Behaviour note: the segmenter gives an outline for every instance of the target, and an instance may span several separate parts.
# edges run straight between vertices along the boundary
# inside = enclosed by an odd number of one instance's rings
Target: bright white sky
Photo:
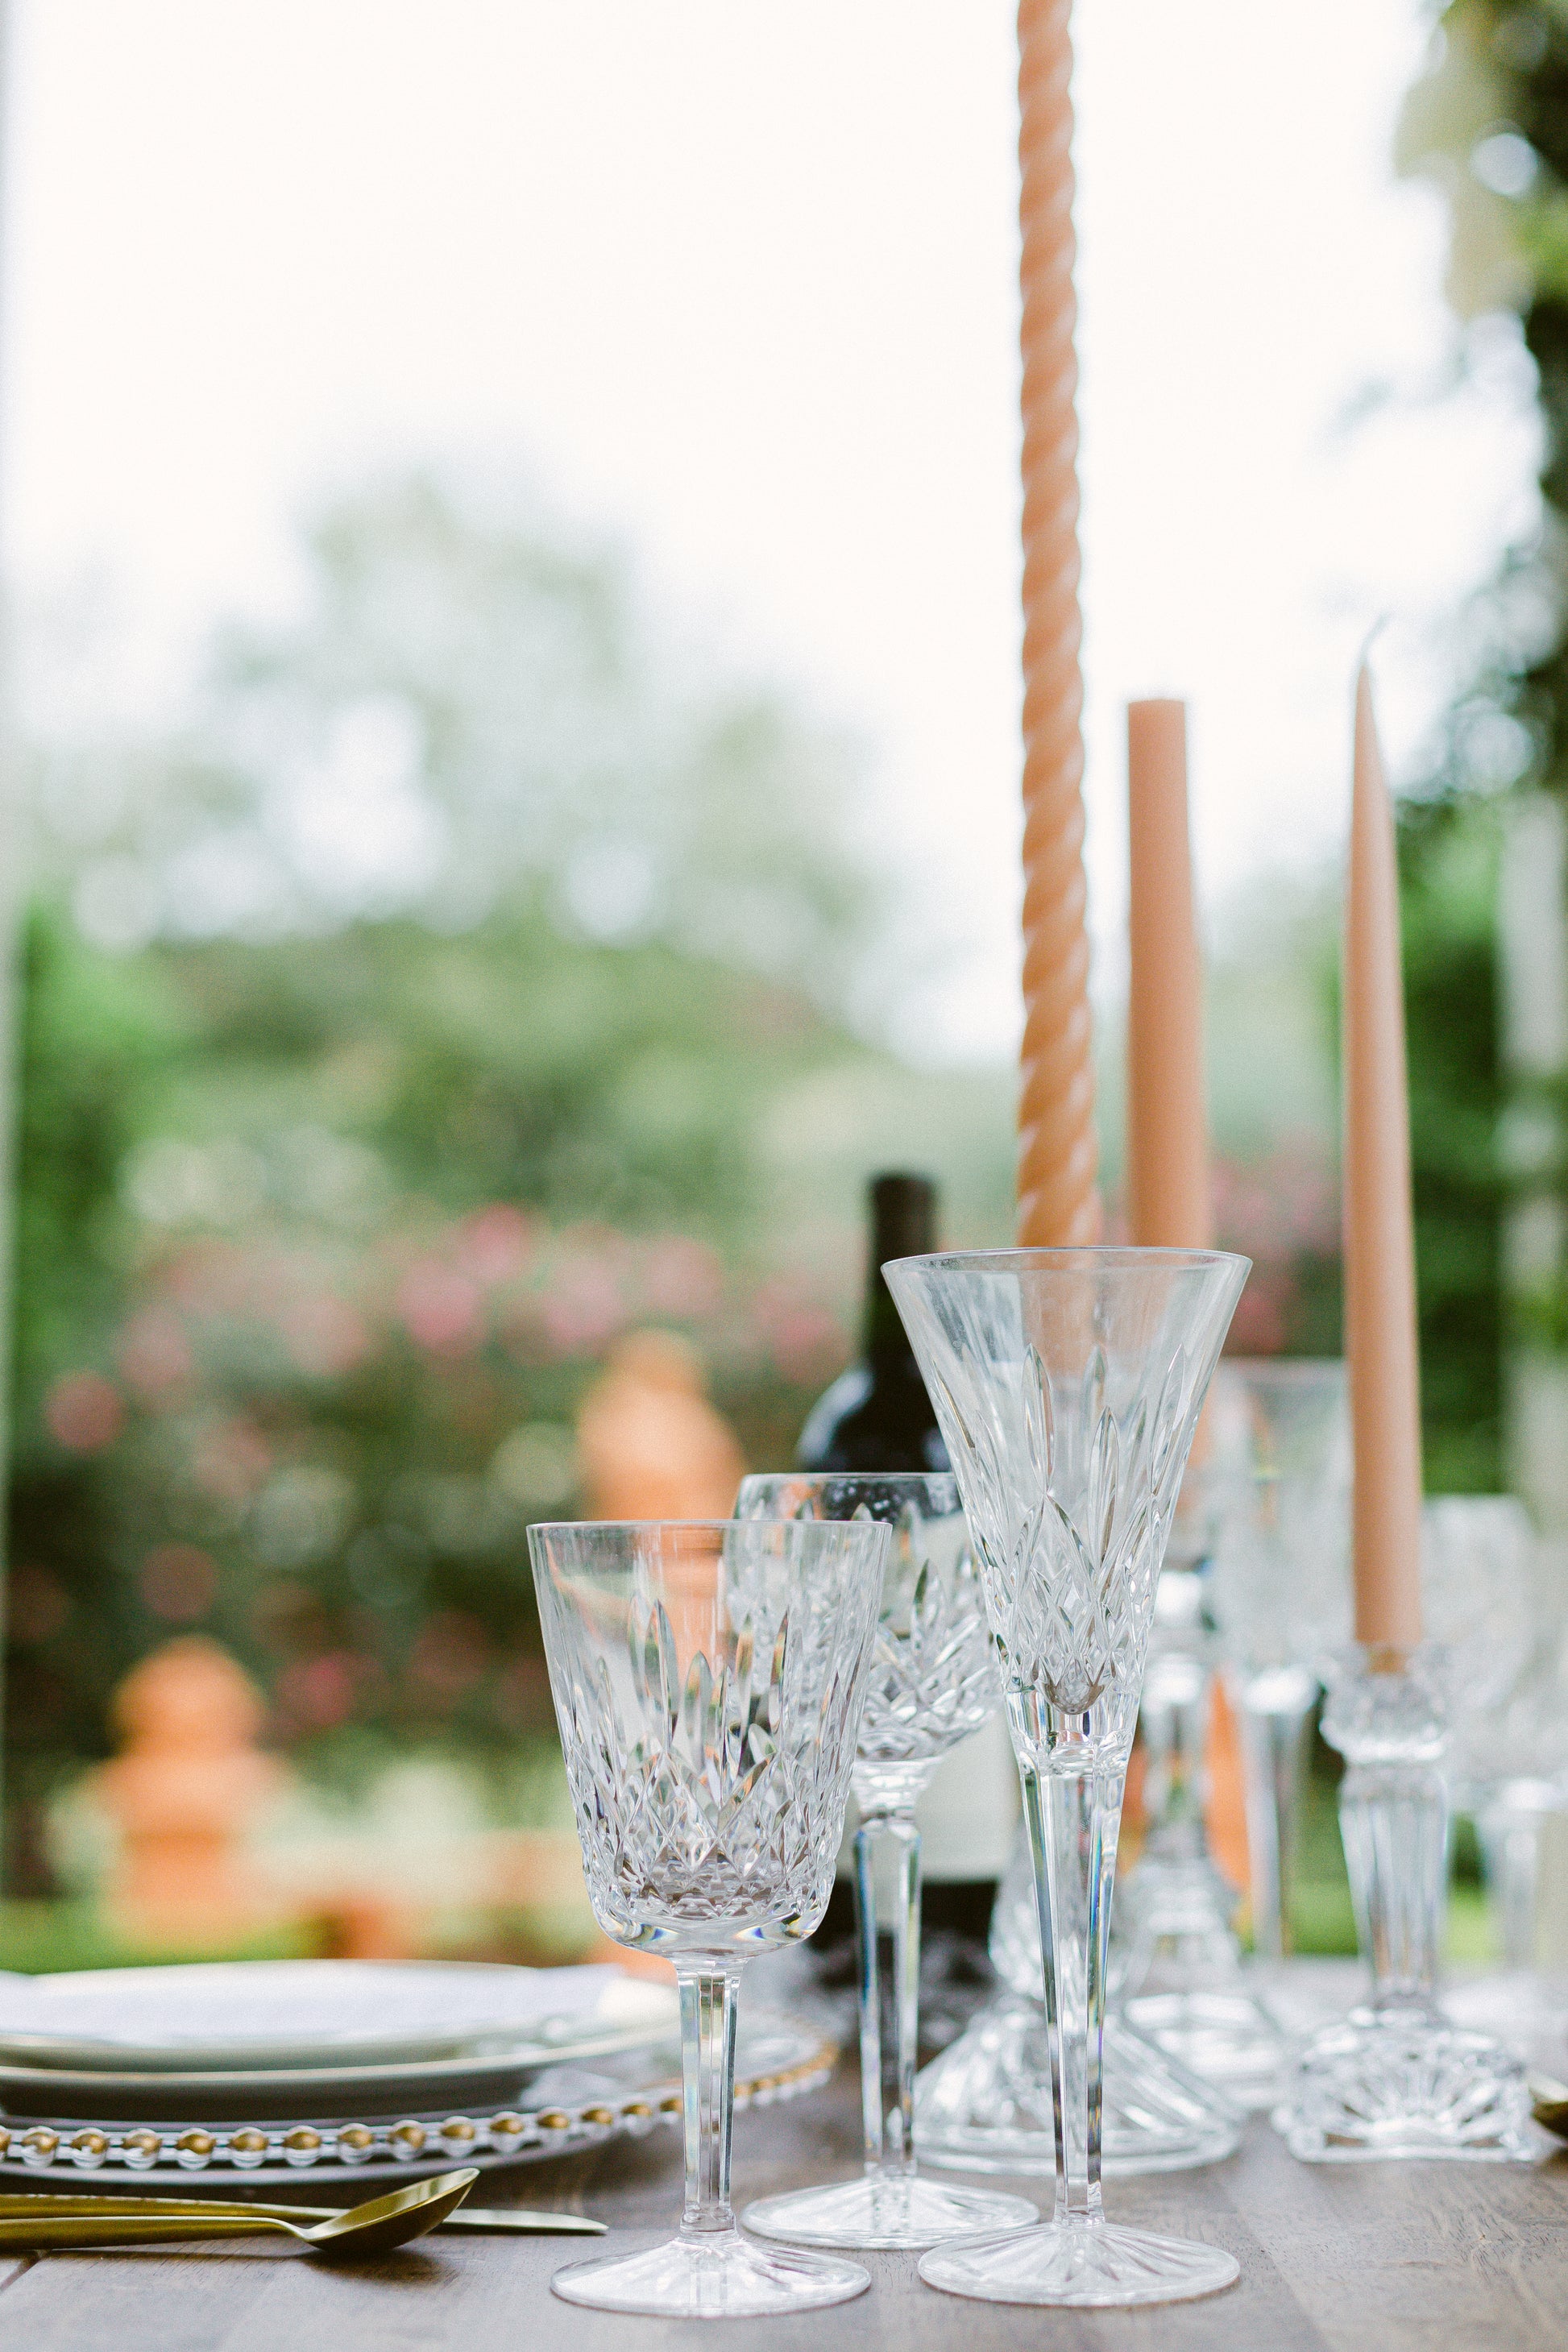
[[[560,509],[634,546],[649,592],[742,664],[776,675],[872,741],[878,815],[947,891],[977,950],[945,1000],[948,1051],[1004,1049],[1016,1027],[1017,684],[1013,22],[1006,0],[15,0],[3,499],[11,568],[26,593],[106,569],[163,676],[219,612],[288,598],[291,519],[321,487],[391,461],[471,450],[525,453]],[[1426,37],[1419,0],[1322,0],[1308,12],[1219,0],[1080,0],[1078,13],[1087,641],[1093,909],[1103,977],[1114,977],[1122,890],[1121,705],[1131,693],[1178,691],[1193,701],[1199,867],[1211,905],[1257,871],[1331,850],[1342,814],[1352,655],[1378,611],[1397,616],[1380,650],[1387,735],[1406,760],[1442,687],[1423,638],[1531,515],[1531,435],[1513,370],[1446,407],[1400,408],[1343,445],[1331,425],[1369,379],[1419,384],[1449,349],[1436,198],[1391,179],[1393,120]]]

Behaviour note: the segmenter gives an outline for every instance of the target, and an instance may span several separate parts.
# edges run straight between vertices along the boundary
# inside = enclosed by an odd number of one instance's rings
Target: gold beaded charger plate
[[[663,2039],[584,2063],[581,2053],[519,2065],[489,2059],[487,2073],[440,2063],[379,2069],[313,2070],[316,2103],[306,2110],[277,2102],[280,2083],[300,2080],[279,2070],[263,2076],[145,2074],[136,2080],[137,2115],[104,2096],[112,2079],[124,2090],[132,2078],[0,2065],[0,2176],[57,2181],[86,2175],[187,2191],[205,2187],[229,2196],[241,2185],[311,2181],[405,2178],[449,2168],[455,2160],[485,2168],[545,2159],[620,2136],[637,2137],[680,2119],[679,2042]],[[736,2105],[762,2105],[799,2095],[827,2080],[837,2054],[836,2043],[815,2027],[759,2012],[739,2024]],[[95,2094],[91,2101],[61,2095],[67,2084]],[[367,2074],[380,2077],[373,2102],[362,2089]],[[197,2082],[211,2087],[206,2105],[190,2095]],[[353,2099],[342,2095],[351,2078],[363,2084]],[[256,2109],[235,2113],[255,2093]]]

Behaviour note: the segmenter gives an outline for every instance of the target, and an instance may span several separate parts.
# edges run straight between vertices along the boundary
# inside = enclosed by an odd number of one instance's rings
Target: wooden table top
[[[1111,2217],[1222,2243],[1241,2261],[1241,2283],[1220,2297],[1141,2313],[1082,2315],[996,2306],[940,2295],[919,2283],[912,2255],[861,2255],[873,2287],[856,2302],[795,2318],[712,2324],[620,2317],[566,2306],[548,2292],[552,2271],[590,2253],[653,2244],[674,2229],[680,2201],[680,2147],[673,2130],[485,2177],[482,2201],[586,2210],[612,2225],[605,2240],[433,2238],[374,2264],[333,2270],[276,2242],[107,2254],[47,2255],[0,2269],[0,2343],[35,2352],[667,2352],[667,2347],[738,2346],[765,2352],[1013,2352],[1035,2347],[1132,2352],[1534,2352],[1568,2344],[1568,2155],[1537,2168],[1481,2164],[1301,2166],[1259,2120],[1253,2121],[1241,2153],[1218,2168],[1110,2184]],[[734,2163],[737,2202],[858,2170],[858,2103],[854,2074],[844,2069],[830,2087],[795,2102],[737,2116]],[[1049,2182],[1005,2183],[1048,2204]]]

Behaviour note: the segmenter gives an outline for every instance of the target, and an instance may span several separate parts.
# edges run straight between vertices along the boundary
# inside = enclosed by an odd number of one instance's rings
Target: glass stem
[[[1125,1767],[1042,1772],[1033,1764],[1021,1762],[1021,1778],[1036,1878],[1051,2065],[1057,2177],[1056,2221],[1091,2224],[1102,2219],[1100,2172],[1103,2024],[1108,1938]]]
[[[678,1969],[682,2047],[685,2199],[681,2227],[683,2235],[713,2236],[735,2230],[735,2220],[730,2199],[731,2158],[739,1969]]]
[[[1504,1805],[1490,1809],[1479,1822],[1487,1876],[1498,1920],[1504,1968],[1516,1972],[1534,1966],[1542,1822],[1541,1813],[1512,1810]]]
[[[856,1837],[856,1883],[860,1971],[859,2005],[862,2103],[866,2170],[888,2178],[908,2177],[916,2170],[912,2132],[913,2088],[917,2053],[920,1948],[921,1840],[910,1809],[864,1817]]]
[[[1256,1954],[1266,1960],[1282,1960],[1289,1946],[1289,1912],[1290,1875],[1300,1798],[1306,1729],[1316,1692],[1316,1680],[1303,1670],[1286,1667],[1254,1675],[1242,1682],[1237,1693],[1242,1749],[1249,1868],[1252,1938]]]
[[[1146,1757],[1144,1802],[1149,1821],[1144,1850],[1152,1856],[1183,1861],[1198,1858],[1205,1851],[1204,1810],[1207,1788],[1204,1752],[1209,1709],[1210,1673],[1198,1658],[1187,1655],[1151,1656],[1141,1702],[1140,1724]]]
[[[1447,1879],[1448,1811],[1445,1781],[1436,1762],[1352,1757],[1341,1785],[1339,1807],[1341,1829],[1361,1946],[1372,1969],[1374,2009],[1435,2006]]]

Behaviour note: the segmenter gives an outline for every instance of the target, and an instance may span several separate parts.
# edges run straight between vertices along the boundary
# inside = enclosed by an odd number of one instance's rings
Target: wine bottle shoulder
[[[910,1379],[876,1379],[867,1365],[856,1365],[840,1376],[816,1403],[802,1432],[795,1460],[801,1469],[846,1473],[942,1472],[949,1468],[947,1453],[917,1372]]]

